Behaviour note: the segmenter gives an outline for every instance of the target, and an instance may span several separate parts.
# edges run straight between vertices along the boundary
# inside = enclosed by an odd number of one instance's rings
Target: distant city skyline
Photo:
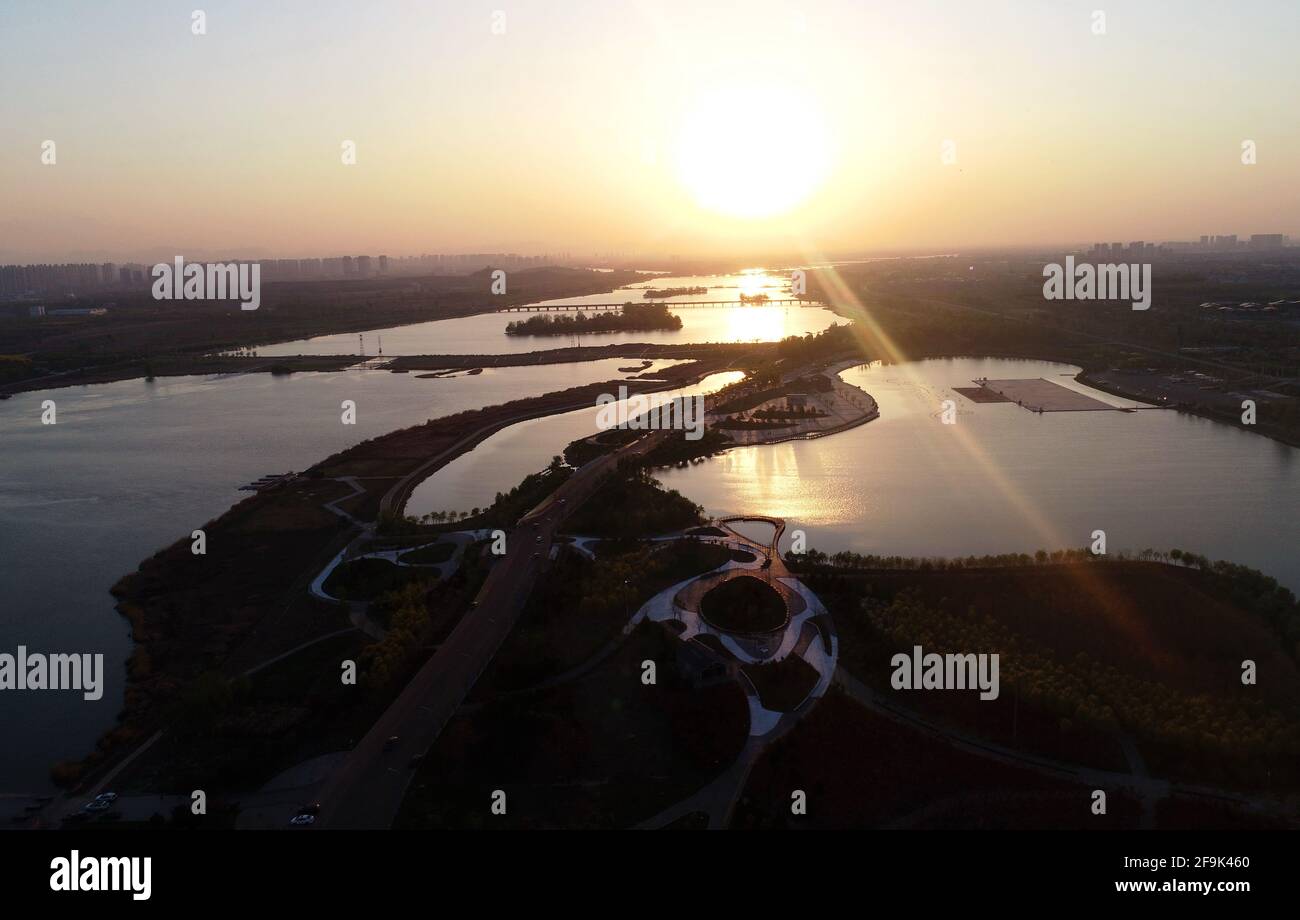
[[[341,278],[351,276],[368,277],[445,270],[449,273],[472,272],[488,266],[514,269],[547,266],[587,267],[639,258],[635,253],[546,252],[535,254],[506,251],[457,251],[440,253],[424,251],[417,254],[357,253],[338,255],[301,255],[294,257],[259,254],[241,246],[215,251],[193,250],[171,250],[155,246],[154,257],[112,255],[108,252],[86,253],[77,258],[8,261],[0,251],[0,269],[20,267],[61,267],[83,269],[99,267],[106,282],[111,268],[122,266],[148,267],[160,261],[169,263],[178,253],[191,261],[257,261],[274,269],[278,264],[283,278]],[[1081,248],[1096,254],[1112,253],[1268,251],[1292,247],[1298,243],[1285,233],[1203,234],[1185,239],[1150,241],[1046,242],[1031,246],[961,247],[967,255],[1019,251],[1027,253]],[[825,254],[829,259],[844,260],[884,255],[884,250]],[[678,254],[645,256],[658,264],[691,260]],[[899,252],[900,255],[929,255],[922,252]],[[0,283],[0,295],[7,291]],[[790,265],[804,260],[792,259]]]

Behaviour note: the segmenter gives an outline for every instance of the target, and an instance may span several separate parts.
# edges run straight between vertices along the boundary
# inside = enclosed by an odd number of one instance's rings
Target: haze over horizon
[[[8,129],[0,154],[0,261],[64,261],[73,253],[143,253],[161,250],[288,257],[354,252],[516,251],[707,257],[766,252],[838,253],[1061,244],[1097,240],[1178,240],[1210,233],[1300,233],[1300,126],[1276,113],[1292,111],[1300,89],[1290,38],[1300,30],[1300,6],[1282,1],[1106,4],[1106,34],[1093,34],[1093,2],[979,4],[956,10],[925,2],[863,8],[846,0],[703,7],[690,2],[640,2],[630,11],[596,3],[517,3],[450,8],[394,1],[365,8],[325,1],[274,9],[250,2],[208,3],[205,35],[191,32],[192,4],[157,4],[131,13],[57,3],[13,3],[0,10],[0,121]],[[1258,163],[1240,161],[1244,140],[1256,142]],[[356,143],[356,165],[341,162],[344,141]],[[46,139],[57,143],[55,165],[41,162]]]

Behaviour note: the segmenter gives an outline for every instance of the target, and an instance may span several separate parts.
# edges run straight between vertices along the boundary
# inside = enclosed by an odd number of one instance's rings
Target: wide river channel
[[[1260,568],[1294,589],[1300,588],[1300,451],[1240,430],[1164,410],[1032,414],[1012,404],[973,404],[951,390],[976,378],[1044,377],[1072,386],[1073,367],[1030,361],[952,359],[852,368],[843,375],[878,400],[881,418],[833,437],[736,450],[694,467],[661,471],[659,477],[715,514],[762,513],[785,517],[815,548],[892,554],[965,555],[1086,545],[1093,530],[1105,529],[1111,550],[1178,547]],[[43,792],[51,762],[84,755],[121,709],[130,635],[108,592],[113,583],[153,553],[219,514],[244,495],[237,488],[265,474],[302,469],[360,440],[437,416],[620,376],[621,360],[485,370],[481,375],[431,379],[373,369],[314,374],[164,378],[24,393],[0,403],[0,597],[4,602],[2,650],[104,653],[106,687],[102,700],[86,703],[79,694],[31,691],[0,693],[0,731],[8,755],[0,761],[0,792]],[[496,434],[416,488],[409,513],[482,507],[575,439],[595,431],[594,409],[519,424]],[[681,309],[686,326],[680,333],[634,336],[637,341],[742,341],[819,331],[836,318],[820,308],[745,307]],[[501,330],[515,314],[472,317],[369,332],[367,342],[383,337],[385,353],[499,353],[562,346],[566,341],[508,339]],[[776,278],[656,279],[657,284],[761,289],[780,294]],[[259,349],[262,354],[330,353],[332,337]],[[946,397],[960,407],[955,425],[943,425],[938,414]],[[357,425],[340,424],[340,402],[357,401]],[[57,425],[41,425],[41,402],[56,400]],[[689,392],[712,390],[731,378],[714,374]],[[357,336],[338,337],[340,353],[356,347]],[[1089,391],[1116,406],[1132,404]],[[630,299],[631,291],[594,299]]]

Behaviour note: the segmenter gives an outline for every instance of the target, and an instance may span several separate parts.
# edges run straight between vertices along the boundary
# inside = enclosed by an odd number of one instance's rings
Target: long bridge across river
[[[629,301],[609,303],[559,304],[531,304],[500,307],[494,312],[574,312],[620,309],[630,304],[661,304],[673,309],[684,308],[758,307],[775,306],[824,307],[825,303],[815,300],[793,298],[743,302],[736,300],[669,302],[661,300]]]

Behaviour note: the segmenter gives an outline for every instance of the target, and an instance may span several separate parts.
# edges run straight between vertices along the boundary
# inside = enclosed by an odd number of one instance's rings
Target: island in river
[[[629,304],[623,306],[621,312],[605,312],[593,314],[578,312],[572,315],[561,314],[557,315],[545,314],[533,316],[526,320],[509,323],[506,328],[506,335],[564,335],[586,333],[601,333],[631,331],[674,331],[682,329],[682,320],[661,304]]]

